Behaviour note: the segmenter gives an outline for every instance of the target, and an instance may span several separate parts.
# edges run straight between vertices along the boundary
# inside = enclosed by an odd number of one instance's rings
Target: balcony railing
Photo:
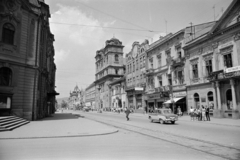
[[[173,59],[172,63],[173,62],[172,64],[173,66],[184,65],[185,59],[185,57],[180,57]]]

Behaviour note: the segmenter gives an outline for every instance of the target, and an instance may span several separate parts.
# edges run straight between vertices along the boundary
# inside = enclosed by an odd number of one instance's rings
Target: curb
[[[119,130],[114,130],[114,131],[102,133],[98,133],[86,134],[73,135],[63,136],[50,136],[34,137],[22,137],[6,138],[0,138],[0,140],[10,140],[14,139],[12,140],[19,139],[36,139],[51,138],[68,138],[81,137],[96,136],[105,135],[117,133]]]

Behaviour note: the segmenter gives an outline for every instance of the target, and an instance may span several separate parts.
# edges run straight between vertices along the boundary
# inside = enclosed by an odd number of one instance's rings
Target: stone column
[[[133,101],[134,111],[136,108],[136,94],[134,92],[133,97]]]
[[[215,118],[223,118],[224,116],[223,111],[221,105],[221,98],[220,91],[219,86],[220,88],[220,84],[217,80],[216,84],[217,96],[217,106],[215,110],[214,108],[213,115]]]
[[[235,86],[234,88],[235,83],[234,79],[230,79],[230,82],[232,94],[232,102],[233,106],[232,117],[234,119],[239,119],[240,118],[239,111],[237,110],[236,95],[235,90]]]
[[[219,86],[220,88],[220,84],[217,80],[216,84],[217,96],[218,103],[217,104],[217,109],[220,110],[221,110],[221,98],[220,91]]]
[[[213,96],[214,100],[214,110],[219,108],[216,107],[218,106],[217,101],[216,91],[216,87],[214,82],[212,82],[212,86],[214,89],[214,96],[213,94],[214,98]]]

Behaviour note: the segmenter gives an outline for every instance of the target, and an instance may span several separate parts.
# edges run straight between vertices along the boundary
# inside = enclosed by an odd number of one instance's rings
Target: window
[[[179,84],[183,84],[184,82],[183,71],[178,71],[177,74],[177,79]]]
[[[158,56],[158,68],[162,67],[161,66],[161,56]]]
[[[192,67],[193,78],[198,78],[198,65],[197,64],[193,64]]]
[[[119,60],[119,56],[117,55],[115,55],[115,62],[118,62]]]
[[[118,69],[115,69],[115,74],[118,75]]]
[[[158,76],[159,84],[160,88],[162,85],[162,76]]]
[[[206,76],[210,75],[211,72],[212,74],[212,60],[207,60],[206,62],[205,60],[206,66]]]
[[[138,70],[138,60],[136,60],[136,70]]]
[[[225,67],[229,68],[233,66],[232,63],[232,57],[231,53],[224,55],[224,63]]]
[[[195,93],[194,95],[195,107],[195,108],[199,109],[200,107],[200,99],[199,94]]]
[[[135,70],[135,62],[133,62],[133,73]]]
[[[10,44],[14,44],[14,39],[15,29],[13,25],[9,23],[7,23],[3,25],[2,34],[2,41],[5,43]]]
[[[169,75],[168,76],[168,84],[171,85],[172,85],[172,78],[171,74]]]
[[[3,67],[1,68],[0,69],[0,85],[3,86],[10,86],[11,84],[12,77],[12,73],[11,69],[7,68],[8,67]]]
[[[142,57],[140,57],[140,68],[142,68]]]
[[[145,57],[144,55],[142,61],[143,59],[143,66],[141,67],[145,67]]]
[[[153,68],[153,58],[152,58],[150,59],[149,60],[150,66],[148,67]]]

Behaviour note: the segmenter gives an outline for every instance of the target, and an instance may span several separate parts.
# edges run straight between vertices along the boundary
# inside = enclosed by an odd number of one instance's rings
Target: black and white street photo
[[[0,160],[157,160],[240,160],[240,0],[79,0],[0,0]]]

